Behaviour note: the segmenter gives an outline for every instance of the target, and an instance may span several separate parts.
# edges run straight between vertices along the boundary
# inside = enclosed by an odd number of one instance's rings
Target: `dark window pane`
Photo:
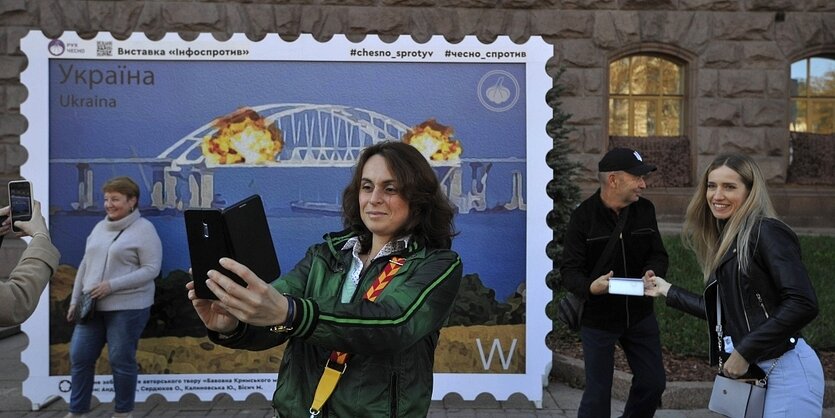
[[[662,93],[666,95],[681,95],[683,91],[681,73],[682,67],[670,61],[662,60],[661,68],[662,70]]]
[[[791,65],[791,72],[790,95],[793,97],[806,97],[807,71],[807,60],[805,59],[796,62]]]
[[[628,123],[628,99],[610,99],[609,104],[609,135],[624,136],[630,135]]]
[[[648,100],[634,100],[633,104],[634,108],[634,118],[633,123],[634,129],[633,136],[651,136],[656,134],[656,102]]]
[[[831,97],[835,98],[835,60],[824,58],[811,58],[809,68],[810,68],[809,95],[819,97]]]
[[[681,116],[682,100],[678,99],[672,100],[667,99],[663,101],[663,105],[661,111],[661,115],[660,128],[658,134],[664,136],[677,136],[681,135]]]
[[[833,133],[833,116],[835,116],[835,101],[817,101],[811,103],[810,115],[810,119],[809,121],[810,127],[809,131],[814,133],[827,134]]]
[[[806,132],[807,128],[806,121],[806,100],[792,100],[791,103],[792,121],[790,125],[790,130],[798,132]]]
[[[609,78],[610,76],[609,88],[610,94],[625,95],[629,93],[628,89],[629,71],[629,57],[612,62],[610,65],[610,71]]]
[[[660,94],[660,86],[661,82],[660,75],[660,68],[661,62],[660,58],[645,56],[632,57],[632,67],[630,85],[630,90],[632,95]]]

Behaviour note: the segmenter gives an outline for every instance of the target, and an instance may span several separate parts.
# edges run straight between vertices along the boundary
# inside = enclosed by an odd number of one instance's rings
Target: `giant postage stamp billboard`
[[[68,348],[73,326],[64,319],[74,279],[90,229],[104,217],[101,187],[108,178],[127,174],[141,186],[140,211],[155,225],[163,243],[163,263],[150,320],[138,347],[140,370],[137,401],[157,392],[174,401],[189,392],[207,400],[222,392],[242,400],[255,391],[271,397],[283,348],[260,352],[227,349],[210,343],[183,290],[189,265],[182,211],[196,207],[223,207],[256,193],[263,197],[279,261],[287,272],[324,233],[343,229],[338,201],[360,151],[372,143],[385,140],[407,141],[426,155],[457,212],[455,223],[460,233],[452,245],[464,260],[465,276],[453,315],[443,331],[436,355],[434,400],[454,391],[467,400],[487,391],[502,400],[517,392],[539,402],[551,359],[543,338],[551,326],[544,309],[551,295],[544,282],[551,265],[544,251],[551,234],[544,221],[551,204],[544,190],[552,174],[544,159],[552,144],[544,129],[551,112],[544,99],[551,82],[544,69],[553,49],[537,37],[519,45],[503,37],[487,45],[469,37],[455,44],[436,36],[423,44],[404,37],[387,43],[372,35],[357,43],[338,35],[323,43],[306,34],[289,41],[272,34],[257,42],[238,34],[223,42],[205,34],[187,42],[174,33],[153,41],[139,33],[120,41],[104,33],[87,40],[69,32],[53,40],[33,31],[21,41],[29,63],[21,78],[29,93],[21,109],[29,124],[21,141],[30,153],[21,175],[33,181],[35,198],[44,204],[54,242],[62,253],[61,265],[33,317],[22,326],[31,343],[22,356],[30,371],[22,391],[36,406],[55,396],[68,398],[70,389]],[[104,353],[98,362],[94,395],[104,402],[113,398],[109,364]]]

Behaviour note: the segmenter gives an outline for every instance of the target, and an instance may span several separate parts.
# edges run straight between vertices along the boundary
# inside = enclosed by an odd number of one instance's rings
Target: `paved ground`
[[[507,401],[496,401],[489,395],[483,395],[474,401],[463,401],[458,395],[448,395],[443,401],[433,401],[428,417],[437,418],[455,417],[480,418],[575,417],[582,392],[558,382],[551,382],[544,392],[543,409],[536,409],[533,404],[522,397],[512,397]],[[67,403],[60,399],[45,406],[38,411],[31,411],[31,403],[21,395],[21,385],[29,371],[20,361],[20,353],[29,342],[24,334],[16,334],[0,340],[0,418],[39,417],[63,417],[67,410]],[[252,396],[245,401],[233,401],[229,396],[221,396],[210,402],[199,401],[194,395],[187,395],[177,402],[168,402],[160,396],[152,396],[147,402],[137,403],[133,417],[273,417],[268,402],[259,394]],[[682,410],[665,409],[657,411],[656,418],[696,418],[721,417],[704,409]],[[111,417],[112,403],[95,404],[89,417]],[[612,417],[619,416],[624,405],[622,401],[612,399]],[[835,409],[831,408],[824,412],[823,418],[835,418]]]
[[[434,402],[428,415],[433,418],[456,417],[490,418],[507,417],[513,418],[542,417],[575,417],[581,391],[567,387],[561,384],[552,384],[548,389],[547,399],[543,409],[536,409],[527,401],[516,401],[498,402],[490,400],[465,401],[450,399]],[[138,403],[133,415],[136,417],[273,417],[272,413],[263,397],[258,396],[246,401],[232,401],[227,398],[219,399],[213,402],[202,402],[186,399],[176,403],[163,401]],[[1,418],[36,417],[62,417],[66,412],[66,404],[62,401],[57,401],[41,411],[10,411],[0,412]],[[669,418],[697,418],[720,417],[705,410],[665,410],[657,412],[656,417]],[[100,404],[91,412],[90,417],[110,417],[112,409],[110,404]],[[612,416],[619,416],[623,406],[623,402],[614,402]]]

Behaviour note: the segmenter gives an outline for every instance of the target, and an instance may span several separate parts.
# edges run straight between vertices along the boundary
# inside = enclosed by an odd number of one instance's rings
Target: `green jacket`
[[[356,293],[350,303],[340,303],[340,293],[352,261],[351,251],[340,249],[352,235],[348,231],[325,235],[325,242],[310,247],[305,256],[291,271],[272,283],[278,291],[293,296],[296,301],[296,319],[292,333],[281,335],[270,332],[264,327],[242,325],[228,338],[220,339],[217,333],[209,332],[211,340],[228,347],[264,350],[287,342],[272,402],[280,417],[308,417],[315,390],[329,355],[334,350],[350,353],[346,370],[319,417],[426,417],[432,396],[434,354],[440,331],[452,309],[462,276],[462,264],[459,256],[451,250],[426,248],[413,241],[397,255],[406,258],[405,263],[374,303],[363,299],[364,294],[388,262],[388,257],[377,258],[361,277]]]

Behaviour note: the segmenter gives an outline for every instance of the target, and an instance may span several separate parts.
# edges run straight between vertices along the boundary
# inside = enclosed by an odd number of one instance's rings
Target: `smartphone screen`
[[[12,181],[8,183],[9,200],[10,210],[10,215],[12,219],[12,230],[15,232],[20,232],[20,230],[14,227],[14,222],[19,220],[22,221],[30,221],[32,214],[32,196],[31,185],[30,181],[21,180],[17,181]]]

